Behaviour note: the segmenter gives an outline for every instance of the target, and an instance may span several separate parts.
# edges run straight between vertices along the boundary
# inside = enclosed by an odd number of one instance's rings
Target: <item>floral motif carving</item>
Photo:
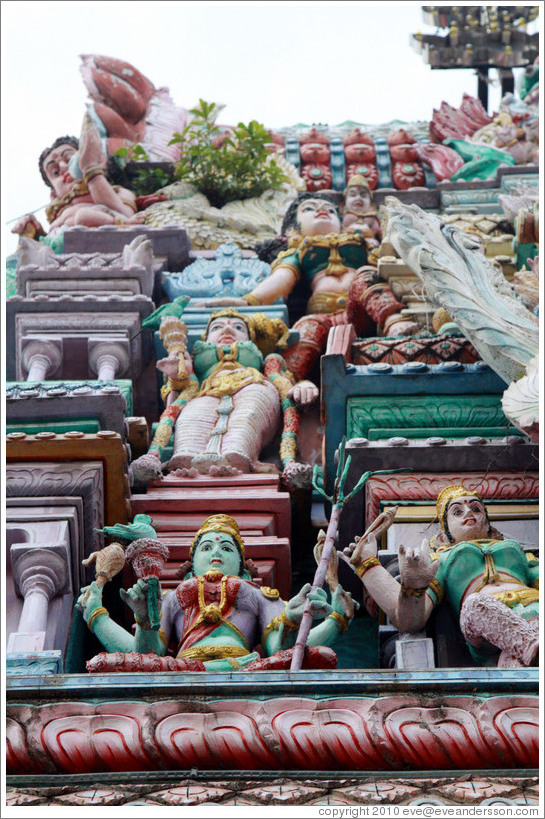
[[[429,473],[412,473],[410,474],[388,475],[387,478],[374,477],[369,480],[366,486],[366,521],[373,521],[380,512],[381,501],[395,502],[401,500],[428,501],[434,504],[441,489],[450,484],[459,483],[460,473],[433,474]],[[477,488],[483,498],[496,500],[535,499],[539,498],[538,474],[531,472],[526,473],[514,472],[466,472],[463,477],[465,487]]]

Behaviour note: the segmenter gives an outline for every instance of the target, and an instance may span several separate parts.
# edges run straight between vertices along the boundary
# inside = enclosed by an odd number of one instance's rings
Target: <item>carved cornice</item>
[[[85,574],[80,564],[82,557],[103,546],[103,536],[95,531],[104,525],[104,466],[98,459],[94,461],[71,461],[67,464],[33,461],[25,463],[8,463],[6,469],[6,494],[8,507],[15,505],[23,507],[29,505],[28,515],[30,520],[34,521],[34,514],[29,499],[35,499],[39,505],[41,497],[49,504],[51,498],[65,498],[68,505],[74,498],[81,498],[83,509],[82,517],[83,531],[81,538],[83,547],[80,552],[72,555],[72,565],[74,569],[74,577],[79,576],[80,583],[85,582]],[[15,518],[18,522],[25,523],[21,509]],[[77,549],[80,544],[79,540],[72,545]],[[9,508],[6,516],[10,519]]]
[[[511,776],[509,772],[494,770],[485,775],[447,774],[430,775],[408,772],[394,776],[386,772],[358,773],[351,776],[345,772],[306,772],[297,776],[267,772],[192,772],[190,776],[181,778],[179,773],[148,773],[145,778],[139,773],[99,775],[91,779],[86,775],[71,777],[69,786],[52,785],[48,776],[34,777],[26,784],[24,776],[8,777],[6,792],[7,807],[53,805],[101,807],[112,806],[192,806],[201,804],[223,806],[241,805],[258,807],[302,805],[383,805],[385,813],[398,805],[417,806],[420,812],[430,806],[452,805],[460,807],[460,814],[467,805],[537,806],[539,801],[538,776]]]
[[[6,459],[8,464],[30,461],[68,461],[95,461],[102,462],[104,466],[104,495],[106,524],[111,525],[122,522],[126,522],[130,513],[127,462],[127,452],[120,436],[116,432],[103,430],[95,434],[86,434],[76,431],[56,435],[51,432],[39,433],[33,436],[18,432],[7,434]],[[11,496],[22,494],[11,490]],[[59,494],[50,490],[47,494]]]
[[[9,705],[7,713],[7,771],[11,773],[69,773],[171,769],[366,770],[465,770],[489,768],[526,768],[538,766],[538,697],[529,695],[480,697],[470,696],[439,697],[398,696],[325,699],[279,698],[262,700],[226,699],[210,702],[171,700],[155,701],[66,702],[42,705]]]
[[[416,473],[371,477],[366,486],[366,521],[373,521],[379,514],[381,501],[430,501],[434,504],[441,489],[450,484],[458,484],[462,480],[465,487],[477,489],[484,500],[512,500],[535,499],[539,498],[539,476],[537,472],[486,472],[454,472],[441,474],[427,473]]]

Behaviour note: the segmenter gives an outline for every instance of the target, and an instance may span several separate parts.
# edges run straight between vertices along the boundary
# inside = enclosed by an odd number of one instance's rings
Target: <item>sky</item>
[[[69,2],[18,0],[1,0],[2,75],[2,217],[5,254],[16,250],[16,237],[9,233],[14,218],[45,206],[49,194],[38,172],[37,159],[42,149],[60,135],[79,134],[87,96],[79,70],[81,54],[102,54],[128,61],[159,87],[167,86],[175,103],[189,109],[201,98],[226,105],[218,121],[223,125],[256,119],[272,129],[303,122],[334,125],[350,120],[370,125],[395,120],[429,120],[443,99],[459,107],[464,90],[476,96],[477,80],[473,70],[432,71],[409,44],[412,32],[434,33],[423,21],[420,2],[315,1],[234,2],[230,0],[191,2],[73,0]],[[490,110],[498,110],[498,85],[490,87]],[[47,226],[42,210],[36,215]]]

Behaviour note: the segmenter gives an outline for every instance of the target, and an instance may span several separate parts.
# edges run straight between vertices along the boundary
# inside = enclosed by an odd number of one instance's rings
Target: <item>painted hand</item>
[[[439,560],[432,562],[430,556],[429,540],[424,539],[419,547],[406,547],[400,544],[399,551],[399,561],[400,575],[402,588],[406,590],[423,589],[427,588],[429,584],[436,574],[440,564]]]
[[[319,394],[317,387],[311,381],[300,381],[289,390],[286,397],[293,398],[296,404],[300,404],[302,406],[308,406],[315,401]]]
[[[88,171],[91,167],[106,167],[106,160],[99,132],[87,113],[84,118],[80,140],[78,155],[79,165],[82,172]]]
[[[372,533],[371,534],[363,536],[357,540],[352,551],[349,559],[354,568],[358,568],[363,562],[365,560],[370,557],[376,557],[378,550],[376,534]]]
[[[359,608],[359,604],[354,601],[350,593],[345,591],[339,583],[332,594],[331,601],[333,610],[350,620],[353,618],[356,608]]]
[[[332,594],[339,584],[338,577],[338,551],[334,548],[332,548],[327,568],[325,580]],[[320,530],[317,541],[313,551],[314,556],[317,566],[320,562],[322,557],[323,548],[325,543],[326,535],[324,531]]]
[[[41,224],[33,214],[27,214],[19,219],[11,230],[12,233],[33,238],[46,235],[46,234]]]
[[[312,590],[311,584],[307,583],[301,588],[300,592],[291,599],[286,606],[286,616],[294,623],[299,624],[302,618],[306,602],[307,597],[310,599],[313,618],[323,618],[331,612],[332,608],[328,602],[325,590],[321,589]]]
[[[102,588],[94,580],[89,586],[85,586],[80,590],[80,594],[76,602],[76,608],[82,612],[85,620],[87,621],[92,613],[98,608],[103,605],[102,598]]]
[[[121,589],[119,594],[123,600],[132,610],[139,625],[145,626],[149,626],[148,602],[147,597],[148,585],[145,580],[139,579],[133,587],[127,590]],[[161,595],[160,586],[158,586],[158,608],[160,613],[161,607]]]

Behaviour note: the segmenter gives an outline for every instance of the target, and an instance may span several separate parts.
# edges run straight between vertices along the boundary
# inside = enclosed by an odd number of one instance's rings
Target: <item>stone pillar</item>
[[[63,353],[62,338],[45,336],[41,337],[26,337],[21,340],[21,366],[23,373],[27,373],[27,382],[38,382],[52,378],[59,373],[63,360]]]
[[[10,635],[7,648],[8,652],[40,651],[44,649],[49,605],[51,599],[68,590],[69,584],[69,559],[66,543],[47,545],[14,544],[10,551],[13,575],[16,591],[25,599],[17,630]]]
[[[127,339],[112,339],[95,337],[88,340],[88,355],[89,369],[100,380],[112,380],[125,377],[129,374],[130,364],[130,354],[129,343]]]

